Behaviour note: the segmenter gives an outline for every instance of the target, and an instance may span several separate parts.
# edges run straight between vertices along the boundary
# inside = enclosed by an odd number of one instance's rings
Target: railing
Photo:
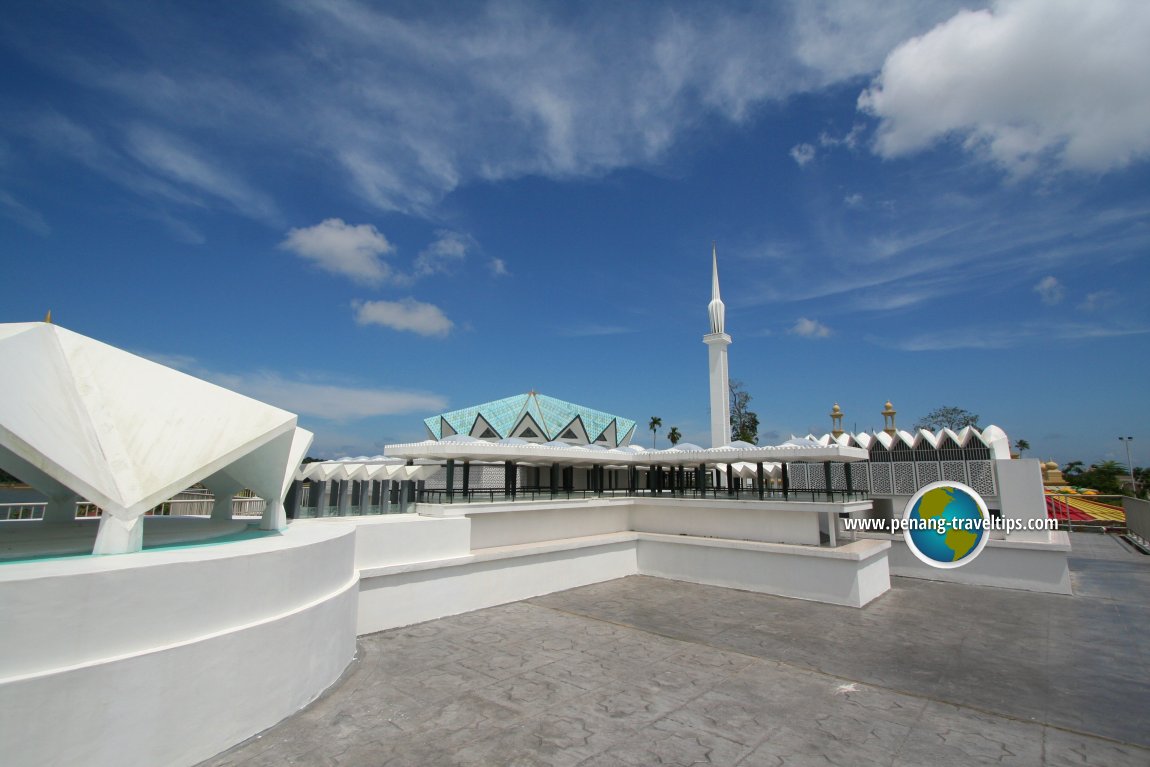
[[[1117,532],[1126,527],[1128,515],[1123,511],[1127,496],[1113,495],[1088,495],[1051,493],[1046,495],[1047,515],[1057,521],[1059,529],[1070,531]]]
[[[145,513],[148,516],[210,516],[213,508],[213,499],[210,494],[206,497],[178,497],[164,502]],[[0,521],[27,521],[42,520],[47,506],[46,500],[37,502],[0,503]],[[266,501],[259,497],[235,497],[232,504],[232,515],[242,517],[257,517],[262,515],[266,507]],[[103,511],[95,504],[84,501],[76,503],[76,518],[98,518]]]
[[[802,502],[842,502],[852,500],[869,500],[869,492],[861,490],[827,492],[823,490],[789,490],[785,492],[779,488],[765,488],[760,496],[758,488],[691,488],[655,491],[646,488],[633,491],[625,489],[557,489],[553,491],[548,487],[529,486],[518,488],[513,495],[502,488],[470,488],[466,491],[458,487],[451,494],[445,489],[425,489],[417,493],[417,502],[444,504],[484,502],[509,502],[624,497],[634,497],[668,499],[697,499],[757,501],[762,500]]]
[[[1135,539],[1144,547],[1150,548],[1150,501],[1143,500],[1127,497],[1123,497],[1123,507],[1126,518],[1126,526],[1128,535]]]

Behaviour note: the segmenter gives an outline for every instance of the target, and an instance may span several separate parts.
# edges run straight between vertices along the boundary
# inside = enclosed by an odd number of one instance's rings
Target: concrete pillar
[[[312,495],[314,499],[315,517],[321,517],[326,516],[327,510],[329,491],[329,484],[330,480],[312,480]]]
[[[294,480],[292,484],[292,491],[289,496],[290,510],[290,516],[294,519],[299,518],[302,505],[303,488],[304,482],[301,480]]]
[[[360,494],[359,515],[367,515],[371,512],[373,488],[374,481],[370,480],[359,480],[358,483]]]
[[[340,480],[338,488],[339,495],[338,498],[338,515],[342,517],[350,515],[351,499],[351,486],[349,480]]]
[[[287,518],[283,503],[277,494],[271,493],[264,496],[266,505],[259,525],[259,529],[269,531],[284,531],[287,527]]]
[[[381,483],[381,497],[380,499],[381,513],[386,514],[391,513],[391,502],[392,484],[391,480],[383,480]]]
[[[135,552],[142,550],[143,530],[143,510],[134,510],[134,513],[124,509],[111,510],[105,507],[101,516],[92,554],[97,555],[119,554]]]

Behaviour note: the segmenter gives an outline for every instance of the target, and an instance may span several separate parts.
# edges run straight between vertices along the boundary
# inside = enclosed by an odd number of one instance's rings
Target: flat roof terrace
[[[211,767],[295,764],[318,765],[827,765],[1146,765],[1150,758],[1150,560],[1111,537],[1072,533],[1075,597],[895,578],[891,590],[861,610],[643,576],[634,576],[362,637],[357,661],[333,688],[312,705],[259,736],[204,763]]]

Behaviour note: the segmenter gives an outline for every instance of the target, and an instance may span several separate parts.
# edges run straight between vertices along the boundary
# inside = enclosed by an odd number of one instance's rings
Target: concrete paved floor
[[[1150,558],[1126,551],[1111,538],[1074,535],[1074,598],[895,578],[891,592],[860,610],[645,577],[631,577],[361,638],[359,660],[326,696],[268,732],[206,762],[210,767],[280,765],[830,765],[1150,765]]]

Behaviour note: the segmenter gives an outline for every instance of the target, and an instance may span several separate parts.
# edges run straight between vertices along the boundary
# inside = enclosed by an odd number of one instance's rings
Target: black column
[[[462,481],[462,491],[465,500],[469,500],[470,470],[470,465],[468,461],[463,462]]]
[[[790,485],[788,467],[787,462],[783,462],[781,466],[781,473],[782,487],[784,500],[789,500],[789,491]]]
[[[735,493],[734,476],[733,465],[729,463],[727,465],[727,473],[728,495],[734,495]]]
[[[824,471],[826,488],[829,500],[833,501],[832,470],[830,462],[824,462]]]
[[[757,465],[757,472],[758,494],[761,501],[764,497],[765,471],[763,462],[759,461]]]
[[[446,463],[446,478],[445,482],[446,496],[448,502],[451,502],[454,496],[454,475],[455,463],[453,459],[448,459]]]

